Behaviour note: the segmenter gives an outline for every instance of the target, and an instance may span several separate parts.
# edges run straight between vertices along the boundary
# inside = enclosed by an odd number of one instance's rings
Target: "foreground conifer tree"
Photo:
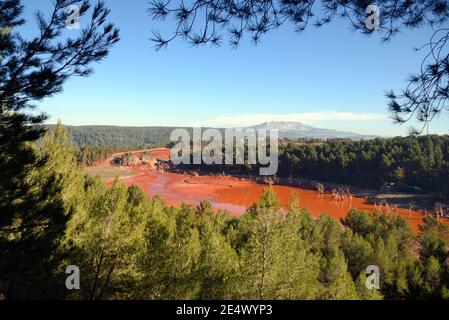
[[[30,114],[29,110],[35,108],[35,103],[61,91],[66,80],[74,76],[88,76],[91,72],[91,63],[101,61],[107,54],[110,47],[119,40],[118,30],[106,22],[109,11],[101,1],[92,8],[89,1],[55,0],[53,9],[47,18],[41,11],[36,15],[38,32],[36,37],[29,39],[19,33],[18,28],[26,23],[22,18],[23,7],[20,0],[5,0],[0,2],[0,93],[0,193],[0,295],[9,298],[27,298],[46,291],[38,285],[51,271],[47,265],[52,258],[55,239],[63,232],[68,211],[64,208],[63,199],[56,200],[50,196],[60,193],[59,185],[53,181],[58,179],[56,173],[39,182],[35,178],[36,172],[46,161],[45,157],[39,157],[29,144],[39,138],[44,130],[38,126],[45,118],[44,114]],[[68,8],[76,4],[80,16],[90,15],[90,23],[81,26],[79,31],[73,30],[72,36],[66,39],[62,35],[63,31],[73,22],[70,18],[73,12]]]

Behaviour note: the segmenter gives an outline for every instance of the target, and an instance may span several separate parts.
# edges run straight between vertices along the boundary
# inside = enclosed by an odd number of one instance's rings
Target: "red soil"
[[[216,209],[225,209],[237,216],[243,214],[248,206],[257,202],[266,186],[245,180],[240,180],[231,177],[211,176],[205,176],[193,177],[187,174],[169,173],[163,173],[155,171],[150,171],[141,167],[134,167],[135,176],[123,178],[121,181],[127,185],[137,184],[149,195],[159,195],[171,205],[177,205],[181,203],[197,204],[203,200],[209,200]],[[336,219],[344,218],[352,207],[370,212],[376,211],[375,206],[367,203],[364,198],[355,198],[342,201],[334,201],[331,195],[320,196],[316,191],[308,190],[285,186],[273,186],[273,189],[279,198],[284,208],[286,208],[291,199],[292,193],[296,193],[300,200],[301,206],[307,208],[315,218],[324,213],[329,215]],[[398,208],[391,210],[396,214],[402,216],[408,220],[416,232],[425,215],[421,212]],[[382,209],[385,214],[386,209]]]
[[[150,196],[159,195],[171,205],[177,205],[181,203],[197,204],[204,200],[209,200],[216,209],[225,209],[237,216],[243,214],[247,207],[257,202],[266,186],[250,181],[224,176],[191,176],[187,174],[171,173],[164,173],[152,170],[144,166],[138,166],[130,168],[136,175],[129,177],[125,177],[120,180],[127,185],[137,184]],[[365,198],[353,198],[352,200],[336,201],[328,194],[320,195],[315,191],[285,186],[273,186],[273,189],[279,198],[284,208],[286,208],[291,199],[292,193],[296,193],[299,197],[301,206],[307,208],[315,218],[324,213],[329,215],[336,219],[344,218],[352,207],[372,213],[376,211],[376,206],[367,203]],[[389,209],[394,213],[407,219],[414,230],[418,231],[418,225],[422,223],[424,215],[422,212],[398,208]],[[151,155],[168,158],[170,150],[164,148],[149,150]],[[444,223],[449,224],[446,218]],[[382,209],[385,214],[386,209]],[[109,180],[108,184],[113,183]]]

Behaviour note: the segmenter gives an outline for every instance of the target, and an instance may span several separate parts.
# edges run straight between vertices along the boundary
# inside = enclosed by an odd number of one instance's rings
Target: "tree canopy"
[[[39,156],[47,159],[44,166],[34,168],[31,179],[39,182],[39,187],[29,192],[33,196],[46,195],[23,221],[16,220],[14,227],[0,229],[0,297],[15,298],[102,299],[449,299],[449,229],[435,218],[427,217],[416,236],[405,219],[393,214],[369,213],[353,210],[340,222],[324,214],[314,218],[301,204],[300,196],[294,195],[287,209],[282,207],[273,189],[267,187],[257,202],[248,208],[244,215],[236,217],[224,211],[216,211],[207,200],[197,205],[168,206],[159,196],[150,197],[138,186],[126,186],[117,180],[108,188],[101,180],[84,175],[77,164],[74,149],[63,126],[59,125],[43,137],[43,143],[35,150]],[[80,270],[81,286],[79,290],[65,290],[65,267],[75,264]],[[366,269],[368,265],[377,265],[380,271],[380,290],[372,290],[366,287],[367,278]],[[32,222],[39,222],[39,228],[21,228]],[[9,254],[5,260],[4,249]]]
[[[63,205],[69,196],[63,193],[66,176],[60,170],[60,165],[77,166],[74,154],[58,160],[63,164],[51,162],[54,152],[50,150],[40,155],[32,143],[41,136],[44,131],[43,127],[39,126],[46,117],[43,113],[30,112],[36,107],[36,103],[61,91],[65,82],[73,76],[88,76],[92,71],[91,64],[103,60],[111,46],[119,40],[118,29],[106,22],[109,11],[101,1],[91,7],[90,1],[56,0],[48,17],[41,12],[36,13],[37,35],[28,39],[18,31],[27,22],[22,18],[23,8],[20,0],[5,0],[0,2],[0,170],[0,278],[0,289],[6,298],[22,298],[33,297],[28,288],[33,285],[45,287],[49,276],[55,274],[40,272],[55,265],[55,257],[56,239],[64,232],[66,223],[72,211],[72,207]],[[90,20],[80,31],[74,30],[66,36],[65,30],[72,14],[69,7],[77,4],[79,16],[90,16]],[[62,134],[57,128],[55,136],[42,140],[43,146],[53,145],[50,140],[58,138],[68,143],[68,134]],[[70,147],[67,152],[73,151]]]

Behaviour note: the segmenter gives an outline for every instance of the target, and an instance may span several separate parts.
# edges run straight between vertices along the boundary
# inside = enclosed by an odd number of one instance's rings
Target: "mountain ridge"
[[[294,121],[270,121],[259,124],[242,128],[246,129],[255,129],[278,130],[280,138],[287,138],[291,139],[304,138],[320,138],[324,139],[339,138],[343,138],[356,140],[367,139],[373,139],[379,137],[375,135],[368,135],[360,134],[353,132],[346,131],[342,131],[331,129],[317,128],[300,122]]]
[[[147,127],[131,126],[95,125],[87,125],[77,126],[65,125],[71,138],[78,147],[85,145],[105,147],[144,146],[158,146],[170,143],[170,135],[172,131],[179,127],[157,126],[145,126]],[[279,129],[279,138],[299,139],[297,138],[318,138],[322,139],[341,138],[357,140],[377,138],[375,136],[371,136],[328,129],[322,129],[313,127],[300,122],[278,121],[271,121],[256,125],[237,129]],[[49,129],[54,128],[56,125],[48,124],[44,126]],[[192,128],[184,127],[191,134]],[[223,128],[216,128],[222,131]]]

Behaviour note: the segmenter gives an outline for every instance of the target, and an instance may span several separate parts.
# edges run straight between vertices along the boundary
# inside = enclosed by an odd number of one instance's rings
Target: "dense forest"
[[[145,148],[153,146],[164,146],[170,143],[170,134],[178,127],[142,127],[95,125],[89,126],[66,126],[70,136],[77,147],[86,146],[121,148],[129,148],[133,147],[138,148]],[[287,138],[285,133],[279,132],[281,141],[288,141],[290,140],[303,143],[323,142],[327,140],[326,138],[309,137],[293,138]],[[45,125],[46,128],[52,129],[56,125]],[[192,134],[192,128],[184,127],[189,133]],[[224,128],[218,128],[218,129],[224,137]],[[203,130],[208,129],[203,127]],[[359,138],[354,140],[361,140]]]
[[[399,137],[391,139],[380,139],[360,141],[334,140],[327,143],[311,146],[296,146],[292,144],[285,145],[280,152],[280,162],[279,175],[284,176],[303,176],[320,180],[346,184],[359,185],[365,187],[380,187],[386,183],[393,183],[405,189],[429,191],[442,191],[449,188],[449,136],[427,135],[429,136],[419,136]]]
[[[427,215],[417,234],[412,231],[407,221],[397,215],[377,213],[371,214],[353,210],[339,222],[323,214],[315,220],[301,204],[301,199],[293,195],[287,210],[282,208],[271,187],[239,218],[222,211],[215,211],[208,201],[195,205],[169,206],[161,197],[150,197],[138,186],[125,186],[118,179],[108,187],[101,179],[87,176],[82,167],[103,159],[116,150],[166,145],[172,128],[153,127],[133,128],[103,126],[85,127],[42,126],[47,116],[35,109],[42,101],[62,91],[66,81],[76,76],[85,77],[93,72],[92,66],[105,58],[113,45],[120,40],[119,31],[108,19],[109,11],[104,2],[81,1],[78,15],[84,25],[80,33],[65,32],[78,19],[71,19],[70,0],[53,0],[49,15],[36,11],[36,27],[26,25],[20,0],[0,1],[0,194],[0,299],[344,299],[449,299],[449,228]],[[338,140],[315,144],[285,143],[281,145],[279,176],[296,176],[375,187],[390,183],[418,191],[448,191],[448,136],[427,136],[355,142]],[[231,46],[247,31],[259,35],[291,18],[297,27],[306,27],[314,1],[280,1],[286,15],[268,4],[265,10],[252,10],[262,2],[252,1],[249,7],[226,6],[204,20],[212,33],[199,38],[190,36],[195,28],[178,33],[193,44],[218,43],[216,23],[221,23],[231,32]],[[390,110],[399,124],[410,114],[426,124],[446,106],[448,69],[443,56],[421,70],[424,74],[410,77],[412,89],[403,95],[388,94]],[[436,0],[421,10],[409,10],[423,5],[418,1],[408,1],[400,9],[389,0],[381,7],[390,25],[385,40],[405,26],[433,25],[447,20],[447,6]],[[162,18],[169,13],[181,22],[204,7],[208,13],[210,2],[193,1],[194,10],[187,12],[183,1],[178,10],[167,11],[167,5],[156,0],[150,7],[150,13]],[[347,0],[332,8],[324,2],[332,15],[314,25],[319,26],[346,12],[344,18],[360,18],[356,9],[346,13]],[[79,290],[68,290],[67,286],[67,266],[76,266],[80,269],[81,283]],[[380,271],[380,289],[374,290],[367,288],[367,267],[375,265]],[[200,169],[254,174],[256,166],[205,167]],[[165,47],[169,42],[156,34],[155,43]],[[242,29],[226,27],[239,20]],[[430,88],[432,97],[416,88]],[[27,35],[24,30],[35,30]]]
[[[101,180],[84,175],[76,157],[76,148],[72,145],[66,130],[60,125],[54,130],[47,132],[40,143],[33,146],[38,161],[44,161],[44,165],[30,167],[26,184],[30,186],[17,202],[11,205],[35,208],[26,220],[16,217],[0,229],[0,244],[2,248],[0,263],[0,296],[10,298],[125,299],[392,299],[434,299],[449,298],[449,230],[432,217],[426,217],[418,235],[414,234],[406,220],[397,216],[352,211],[341,223],[325,215],[314,220],[307,210],[301,207],[301,199],[293,196],[287,211],[282,209],[273,191],[268,188],[257,203],[248,208],[246,214],[238,218],[222,211],[216,213],[207,201],[198,206],[185,205],[169,207],[160,197],[149,197],[137,186],[128,187],[117,181],[109,189]],[[81,290],[68,291],[65,287],[65,267],[75,265],[80,268]],[[380,290],[369,290],[365,285],[367,277],[365,270],[368,265],[377,265],[380,270]]]
[[[166,146],[170,141],[170,135],[174,128],[170,127],[133,127],[111,126],[66,126],[67,130],[76,147],[88,146],[118,148],[140,148],[158,146]],[[55,127],[55,125],[47,125],[44,127],[51,129]]]
[[[379,189],[387,185],[392,186],[395,190],[410,192],[438,192],[444,195],[449,195],[449,136],[430,135],[422,136],[397,137],[389,139],[379,138],[371,140],[354,141],[347,139],[314,140],[308,139],[291,140],[285,139],[281,140],[279,152],[279,168],[277,176],[282,177],[293,177]],[[169,136],[172,128],[166,127],[142,128],[120,127],[69,127],[67,129],[74,144],[79,147],[77,152],[79,161],[86,165],[92,165],[105,159],[115,152],[135,150],[143,148],[170,145]],[[210,172],[224,172],[233,174],[258,175],[259,166],[246,164],[229,166],[199,165],[181,165],[180,168]]]
[[[92,166],[100,163],[105,160],[111,156],[115,153],[122,152],[132,151],[142,148],[140,147],[132,147],[134,146],[126,147],[108,147],[86,146],[81,146],[83,147],[77,148],[76,155],[78,162],[86,166]]]
[[[70,138],[77,149],[77,158],[82,165],[91,166],[103,161],[113,154],[119,152],[131,151],[140,149],[162,147],[170,144],[170,134],[174,129],[170,127],[132,127],[110,126],[66,126]],[[45,125],[45,129],[54,129],[57,125]]]
[[[419,136],[399,137],[388,139],[379,138],[372,140],[355,141],[336,139],[326,141],[322,143],[298,143],[293,141],[281,143],[279,149],[279,168],[277,176],[282,177],[295,177],[373,188],[380,188],[386,185],[394,186],[398,190],[412,192],[437,192],[449,194],[449,136],[427,135],[429,136]],[[179,165],[184,169],[241,174],[257,175],[259,171],[258,165]]]
[[[295,177],[379,189],[386,185],[394,186],[395,190],[410,192],[438,192],[445,195],[449,195],[449,136],[427,135],[429,136],[414,136],[355,141],[347,139],[314,140],[310,139],[289,140],[285,139],[281,140],[279,152],[279,168],[277,177]],[[169,139],[172,127],[128,127],[106,126],[66,126],[70,137],[78,149],[78,160],[86,165],[92,165],[101,161],[116,152],[135,150],[143,148],[164,146],[172,144]],[[224,172],[233,174],[258,175],[259,166],[246,164],[229,166],[181,165],[182,169],[200,170],[207,172]],[[48,125],[50,129],[55,127]]]

